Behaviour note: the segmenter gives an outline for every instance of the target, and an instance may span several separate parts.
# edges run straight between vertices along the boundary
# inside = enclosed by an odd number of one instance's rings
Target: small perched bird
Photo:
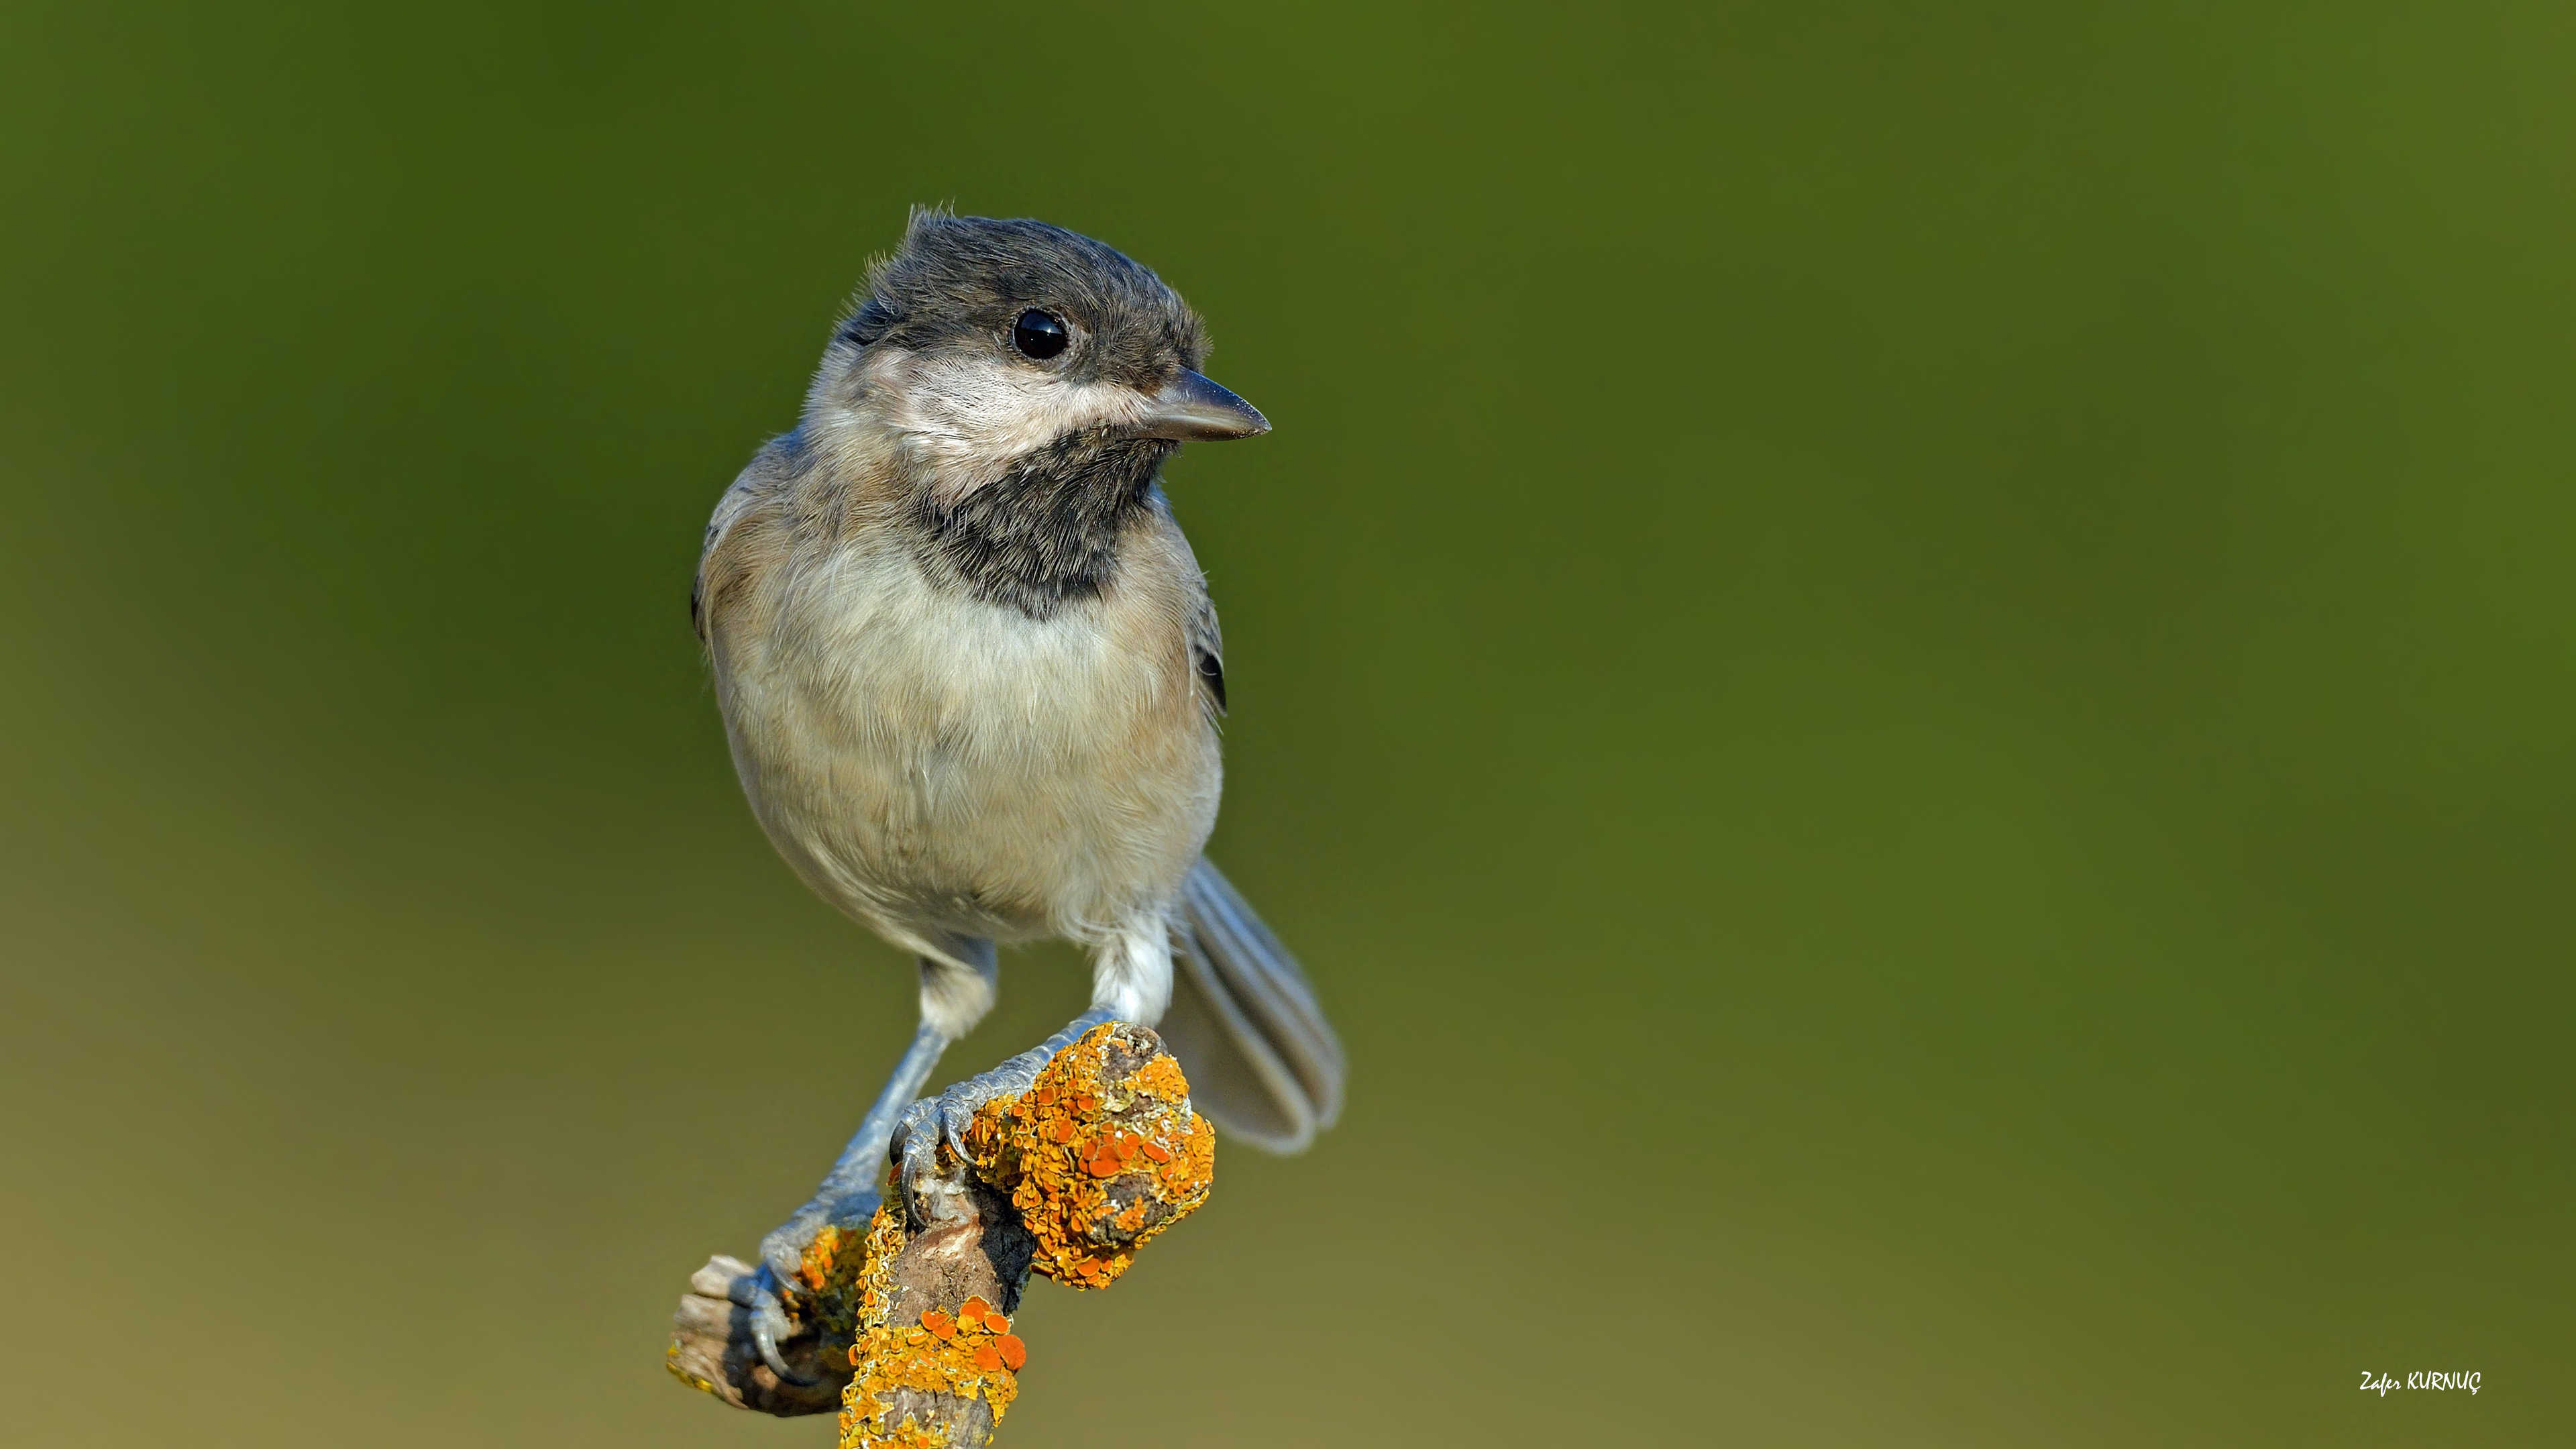
[[[1218,621],[1201,572],[1158,481],[1181,442],[1249,438],[1270,429],[1261,412],[1199,372],[1208,347],[1202,321],[1156,274],[1102,243],[1035,220],[990,220],[921,209],[828,345],[795,429],[762,448],[715,509],[691,599],[737,770],[758,820],[788,865],[822,898],[918,959],[920,1020],[913,1043],[814,1198],[763,1241],[759,1281],[747,1287],[759,1348],[777,1373],[795,1379],[776,1346],[790,1331],[780,1291],[823,1226],[865,1221],[890,1159],[917,1206],[944,1190],[934,1159],[985,1100],[1025,1091],[1054,1052],[1108,1019],[1159,1026],[1204,1112],[1236,1136],[1294,1152],[1339,1112],[1342,1053],[1295,961],[1202,852],[1218,811],[1225,670]],[[1093,956],[1092,1008],[1047,1042],[930,1100],[915,1101],[946,1046],[972,1028],[996,999],[996,945],[1052,937],[1078,942]]]

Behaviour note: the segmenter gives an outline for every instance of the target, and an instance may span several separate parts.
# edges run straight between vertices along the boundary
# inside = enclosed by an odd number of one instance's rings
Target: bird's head
[[[951,506],[997,482],[1028,483],[1034,475],[1123,477],[1140,490],[1179,441],[1249,438],[1270,428],[1260,412],[1198,371],[1207,350],[1204,323],[1155,273],[1102,243],[1039,221],[959,217],[927,209],[914,212],[899,250],[871,267],[862,300],[837,330],[809,395],[804,426],[810,442],[893,450],[895,466],[938,503]]]

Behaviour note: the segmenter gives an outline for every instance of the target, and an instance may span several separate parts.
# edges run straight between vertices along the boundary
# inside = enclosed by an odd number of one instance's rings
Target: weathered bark
[[[665,1358],[668,1369],[682,1380],[735,1406],[785,1417],[836,1411],[850,1370],[832,1365],[819,1331],[807,1331],[781,1346],[782,1355],[794,1369],[815,1380],[805,1386],[781,1380],[761,1358],[752,1338],[749,1300],[735,1301],[733,1285],[749,1283],[753,1266],[719,1253],[691,1276],[690,1289],[674,1316],[674,1338]]]

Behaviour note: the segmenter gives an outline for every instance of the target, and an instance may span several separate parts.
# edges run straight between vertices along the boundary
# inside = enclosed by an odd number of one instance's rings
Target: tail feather
[[[1213,865],[1202,857],[1184,882],[1174,931],[1175,983],[1171,1006],[1159,1029],[1190,1079],[1194,1104],[1231,1133],[1276,1152],[1297,1152],[1340,1114],[1344,1060],[1340,1047],[1296,961]]]

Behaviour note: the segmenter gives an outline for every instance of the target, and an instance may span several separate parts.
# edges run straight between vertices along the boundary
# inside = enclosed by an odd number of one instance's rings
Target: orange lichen
[[[1190,1110],[1187,1079],[1165,1053],[1139,1062],[1139,1034],[1113,1023],[1094,1030],[1050,1061],[1031,1092],[981,1108],[965,1136],[976,1176],[1008,1197],[1037,1243],[1034,1271],[1078,1288],[1103,1287],[1122,1275],[1144,1243],[1205,1201],[1213,1181],[1214,1128]],[[1015,1396],[1028,1350],[998,1306],[976,1295],[952,1310],[934,1305],[894,1322],[895,1263],[908,1239],[900,1203],[880,1207],[866,1230],[826,1228],[801,1264],[802,1314],[820,1319],[830,1344],[847,1343],[854,1375],[843,1394],[841,1449],[946,1449],[953,1426],[917,1417],[948,1412],[927,1406],[922,1395],[983,1400],[996,1423]]]
[[[899,1208],[880,1207],[867,1236],[866,1270],[861,1276],[857,1335],[848,1355],[856,1372],[844,1393],[840,1424],[842,1449],[944,1449],[949,1444],[945,1425],[923,1426],[911,1412],[890,1423],[894,1396],[904,1392],[984,1399],[997,1423],[1017,1393],[1016,1372],[1026,1361],[1025,1346],[1007,1333],[1010,1321],[979,1296],[970,1297],[954,1316],[935,1307],[919,1313],[916,1325],[891,1322],[895,1291],[892,1267],[906,1239]]]
[[[827,1349],[854,1341],[860,1308],[861,1280],[868,1267],[869,1237],[856,1226],[825,1226],[803,1253],[796,1276],[802,1292],[793,1296],[799,1317],[818,1326]]]
[[[1126,1270],[1141,1245],[1204,1202],[1213,1181],[1214,1128],[1190,1109],[1187,1080],[1168,1054],[1156,1055],[1114,1080],[1108,1078],[1113,1024],[1100,1026],[1055,1056],[1030,1092],[980,1108],[965,1137],[979,1177],[1009,1196],[1039,1245],[1035,1271],[1078,1288],[1106,1286]]]

